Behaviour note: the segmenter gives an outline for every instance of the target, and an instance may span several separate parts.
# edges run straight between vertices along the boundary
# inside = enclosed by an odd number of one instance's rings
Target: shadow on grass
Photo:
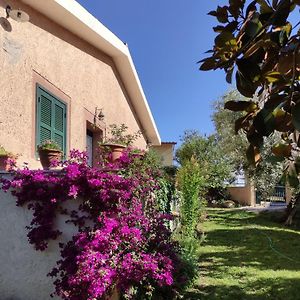
[[[202,246],[203,249],[199,258],[200,270],[200,277],[198,286],[186,293],[184,299],[231,299],[252,300],[256,299],[295,300],[300,299],[300,236],[299,231],[287,229],[279,223],[272,222],[275,214],[257,214],[234,210],[214,210],[209,212],[209,217],[207,222],[207,237]],[[276,214],[275,218],[279,220],[280,216]]]
[[[186,294],[183,299],[188,300],[230,300],[300,300],[300,279],[284,279],[280,278],[275,280],[267,279],[262,279],[258,280],[253,283],[249,284],[249,286],[246,290],[242,288],[237,285],[222,285],[205,287],[201,287],[201,286],[197,289],[192,290],[187,293]]]

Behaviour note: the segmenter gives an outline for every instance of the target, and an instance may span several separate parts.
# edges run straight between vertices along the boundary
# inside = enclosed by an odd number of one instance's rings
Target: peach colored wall
[[[0,17],[6,16],[3,8],[7,2],[13,7],[21,8],[30,15],[30,23],[18,23],[11,19],[9,21],[12,29],[9,33],[0,25],[0,63],[1,69],[0,88],[1,92],[0,119],[0,143],[9,151],[22,154],[18,162],[28,161],[32,167],[39,167],[39,163],[34,157],[32,148],[35,144],[34,125],[35,115],[34,111],[35,103],[35,91],[33,87],[36,76],[43,80],[70,100],[67,143],[69,147],[84,150],[86,146],[86,111],[92,119],[96,106],[103,109],[106,124],[115,124],[125,123],[133,133],[141,129],[139,123],[112,59],[95,48],[19,1],[13,0],[5,2],[0,0]],[[135,143],[139,148],[146,148],[146,143],[143,136]]]
[[[163,142],[161,146],[155,146],[151,147],[159,156],[161,159],[163,165],[166,166],[172,166],[173,164],[174,150],[174,145],[172,144],[163,144]]]
[[[242,205],[251,206],[255,206],[256,202],[255,195],[255,191],[254,186],[253,186],[249,184],[244,187],[228,187],[228,191],[233,200],[237,202]]]

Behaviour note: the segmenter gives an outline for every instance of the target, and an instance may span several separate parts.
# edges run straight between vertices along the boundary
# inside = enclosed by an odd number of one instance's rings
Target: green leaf
[[[254,117],[253,124],[257,132],[258,132],[263,136],[268,136],[274,131],[275,127],[275,120],[271,110],[268,110],[264,108]]]
[[[215,16],[216,17],[217,16],[217,12],[215,11],[211,11],[206,14],[208,15]]]
[[[261,39],[262,40],[260,40],[251,46],[244,54],[244,58],[248,58],[258,51],[258,50],[263,49],[261,48],[265,45],[265,41]]]
[[[252,38],[256,36],[261,29],[262,27],[262,23],[259,21],[249,21],[246,26],[245,28],[245,32],[248,36]]]
[[[273,9],[267,4],[266,0],[257,0],[257,3],[259,3],[261,7],[261,10],[260,11],[262,14],[267,13],[273,12]]]
[[[235,39],[232,33],[228,31],[224,31],[220,33],[215,39],[215,45],[218,47],[222,47],[229,43],[231,42],[229,41],[235,40]]]
[[[216,63],[214,59],[213,58],[209,58],[207,59],[206,59],[200,67],[199,69],[203,71],[211,70],[215,68],[216,67]]]
[[[247,138],[251,145],[255,146],[259,148],[261,148],[263,144],[264,140],[262,136],[258,133],[254,131],[255,132],[248,132],[247,137]]]
[[[261,75],[261,71],[260,68],[257,63],[255,63],[250,59],[242,58],[237,61],[238,70],[242,73],[243,77],[252,83],[253,83],[257,82]]]
[[[214,32],[221,32],[226,28],[223,26],[220,25],[213,27]]]
[[[270,97],[265,104],[264,108],[265,107],[267,109],[271,109],[275,108],[285,101],[287,99],[287,95],[282,95],[274,94],[276,95],[271,95]]]
[[[273,111],[273,115],[275,120],[275,130],[276,130],[280,132],[288,132],[294,130],[294,127],[292,123],[292,118],[291,114],[281,109],[277,108]]]
[[[284,26],[283,25],[281,32],[280,30],[279,38],[279,42],[281,46],[282,44],[282,46],[286,44],[287,43],[291,33],[292,29],[292,25],[289,23],[288,23]]]
[[[281,0],[279,4],[280,8],[277,8],[275,13],[271,21],[274,26],[284,26],[290,13],[291,3],[289,0]]]
[[[247,112],[253,111],[257,109],[257,105],[255,102],[251,101],[227,101],[224,106],[225,109],[228,109],[232,111],[249,111]]]
[[[240,71],[237,71],[236,74],[236,83],[238,91],[244,96],[249,98],[253,97],[254,94],[256,90],[256,85],[254,84],[250,81],[246,79]]]
[[[281,80],[282,79],[283,79],[282,75],[278,72],[276,71],[272,71],[270,72],[269,72],[265,74],[264,73],[264,77],[269,83],[273,83]]]
[[[300,102],[299,102],[294,106],[292,108],[292,122],[295,128],[299,131],[300,131]]]
[[[227,23],[228,21],[228,13],[227,8],[226,6],[222,7],[218,6],[217,10],[217,14],[216,16],[219,22],[222,23]]]

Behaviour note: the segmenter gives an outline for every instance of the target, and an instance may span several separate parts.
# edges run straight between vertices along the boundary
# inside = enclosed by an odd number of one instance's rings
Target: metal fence
[[[274,190],[273,194],[266,199],[263,199],[261,194],[260,193],[256,191],[256,203],[259,204],[263,201],[266,202],[270,202],[270,204],[281,204],[286,202],[286,190],[285,186],[281,186],[279,185],[275,187]]]

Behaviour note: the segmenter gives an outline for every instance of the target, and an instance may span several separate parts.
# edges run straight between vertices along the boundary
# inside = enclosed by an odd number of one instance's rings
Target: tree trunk
[[[298,193],[294,196],[293,196],[286,210],[285,219],[284,224],[287,226],[291,226],[293,223],[294,218],[297,212],[298,207],[300,203],[300,193]]]

